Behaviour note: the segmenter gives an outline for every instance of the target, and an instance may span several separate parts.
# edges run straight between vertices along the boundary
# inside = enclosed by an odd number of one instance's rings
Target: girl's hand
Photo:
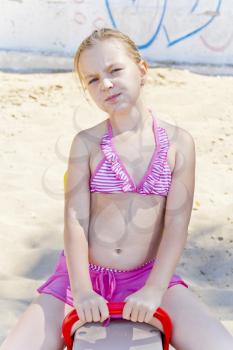
[[[139,290],[125,298],[126,303],[123,310],[122,317],[125,319],[130,320],[134,322],[144,322],[149,323],[158,307],[160,306],[162,300],[162,296],[161,292],[157,292],[155,287],[148,285],[146,285]]]
[[[75,298],[74,299],[74,307],[76,308],[78,315],[80,321],[87,322],[102,322],[109,317],[109,312],[107,304],[108,301],[106,300],[100,295],[93,290],[92,290],[85,293],[80,294]]]

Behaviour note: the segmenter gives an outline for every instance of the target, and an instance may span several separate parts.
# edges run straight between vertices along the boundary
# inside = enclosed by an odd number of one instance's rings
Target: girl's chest
[[[151,143],[143,142],[139,140],[135,140],[135,142],[126,143],[118,143],[114,146],[114,150],[122,166],[132,179],[137,184],[142,180],[148,169],[156,159],[157,154],[158,150],[156,145]],[[106,161],[105,157],[100,147],[96,147],[91,153],[89,167],[90,165],[91,176],[97,171],[101,164],[102,164]],[[169,146],[167,152],[166,161],[168,165],[171,172],[172,173],[175,167],[176,149],[174,144]]]

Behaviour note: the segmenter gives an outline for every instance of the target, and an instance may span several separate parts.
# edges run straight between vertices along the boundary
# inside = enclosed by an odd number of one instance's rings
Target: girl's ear
[[[139,68],[141,72],[142,73],[146,73],[148,69],[148,64],[145,60],[141,60],[139,63]]]
[[[146,61],[142,60],[138,63],[138,64],[141,75],[141,77],[145,79],[146,73],[147,75],[148,67],[148,63]]]
[[[146,61],[145,60],[141,60],[139,63],[139,68],[141,76],[141,85],[144,85],[145,83],[147,73],[148,69],[148,65]]]

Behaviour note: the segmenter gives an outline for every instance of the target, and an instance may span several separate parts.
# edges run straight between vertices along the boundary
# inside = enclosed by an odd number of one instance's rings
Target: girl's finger
[[[125,319],[131,320],[130,319],[130,317],[132,308],[132,304],[128,302],[127,301],[123,309],[122,317]]]
[[[92,313],[92,318],[94,322],[96,322],[100,321],[100,314],[99,307],[97,303],[96,303],[92,305],[92,311],[91,309]]]
[[[148,323],[150,322],[153,317],[154,311],[148,311],[146,314],[145,318],[145,322]]]
[[[131,321],[136,322],[138,318],[139,308],[137,305],[134,305],[131,312],[131,318],[130,316]]]
[[[99,307],[101,316],[101,322],[102,322],[109,317],[109,310],[107,305],[106,302],[102,302],[104,303],[101,303]]]
[[[144,322],[146,315],[147,311],[143,308],[140,308],[138,315],[138,322]]]
[[[85,321],[85,315],[83,310],[80,306],[78,309],[76,307],[77,314],[79,318],[79,320],[84,321]]]
[[[85,317],[87,322],[91,322],[93,321],[92,318],[92,314],[91,310],[90,305],[87,305],[84,309]]]

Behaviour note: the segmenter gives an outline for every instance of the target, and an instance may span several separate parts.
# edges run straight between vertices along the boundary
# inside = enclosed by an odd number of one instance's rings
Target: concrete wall
[[[116,27],[132,37],[140,49],[144,57],[150,62],[163,62],[172,61],[177,63],[233,65],[233,4],[232,0],[117,0],[0,0],[0,53],[10,50],[24,52],[30,51],[47,55],[54,55],[71,57],[81,40],[94,29],[104,26]]]

